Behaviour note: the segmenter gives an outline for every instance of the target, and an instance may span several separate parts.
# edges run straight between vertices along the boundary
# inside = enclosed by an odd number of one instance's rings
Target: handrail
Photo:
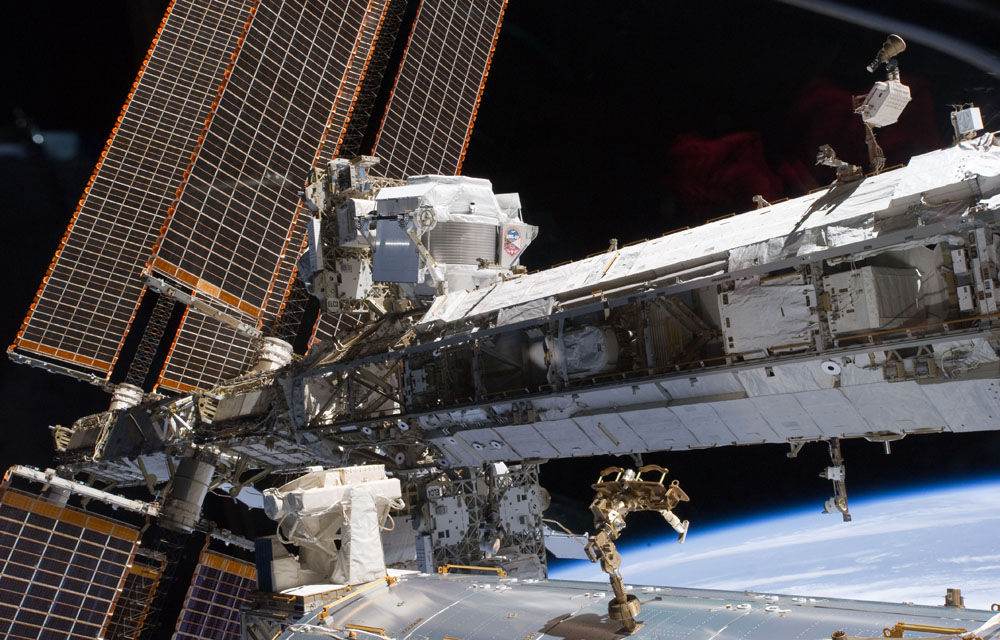
[[[438,573],[440,574],[447,575],[451,569],[457,569],[476,570],[492,572],[496,572],[499,577],[503,577],[507,576],[507,572],[503,569],[499,567],[492,567],[480,566],[464,565],[447,564],[438,567]]]
[[[931,633],[954,634],[963,633],[968,630],[964,628],[954,628],[898,622],[894,627],[884,629],[883,632],[884,637],[891,638],[903,638],[904,631],[913,631],[925,633]]]
[[[324,621],[329,615],[329,611],[334,607],[367,591],[384,582],[388,585],[394,584],[397,580],[397,578],[388,575],[366,584],[356,589],[349,588],[349,592],[334,601],[321,607],[321,610],[317,616],[317,621]]]

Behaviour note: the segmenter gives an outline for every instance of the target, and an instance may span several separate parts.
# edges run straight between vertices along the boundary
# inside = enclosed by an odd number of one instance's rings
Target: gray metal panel
[[[646,443],[637,435],[616,415],[603,415],[601,416],[579,416],[572,418],[598,447],[601,453],[624,453],[646,451]]]
[[[664,402],[670,398],[656,383],[648,384],[624,385],[613,387],[605,387],[590,391],[583,389],[576,390],[577,401],[580,405],[584,405],[592,411],[601,408],[624,407],[637,404]]]
[[[418,280],[419,257],[417,249],[409,236],[395,219],[378,220],[376,228],[377,239],[376,248],[373,258],[373,281],[380,282],[414,283]]]
[[[691,432],[701,445],[705,446],[733,444],[737,439],[715,412],[710,404],[692,404],[672,407],[670,409],[684,424]]]
[[[751,400],[747,399],[736,400],[712,403],[712,406],[718,416],[723,420],[740,443],[784,442],[761,415]]]
[[[882,630],[900,621],[918,624],[976,629],[993,615],[988,611],[820,598],[796,602],[784,595],[774,604],[780,611],[764,609],[771,604],[758,593],[635,586],[631,591],[641,600],[640,627],[628,637],[617,633],[619,625],[607,618],[608,604],[613,596],[608,584],[566,581],[518,582],[479,575],[409,575],[390,586],[377,585],[329,610],[330,617],[323,623],[316,621],[322,609],[313,610],[298,622],[306,624],[324,624],[325,628],[341,629],[353,625],[385,629],[385,636],[397,638],[461,638],[465,640],[509,640],[516,637],[537,640],[619,640],[624,637],[640,640],[694,639],[703,640],[770,640],[830,638],[836,630],[847,630],[851,636],[882,637]],[[320,635],[305,630],[285,632],[275,640],[328,640],[328,634]]]
[[[771,427],[780,437],[788,439],[799,438],[820,438],[823,434],[794,397],[786,395],[775,395],[750,399]]]
[[[455,466],[476,466],[483,463],[485,460],[479,453],[473,450],[469,443],[464,439],[452,436],[444,436],[446,437],[431,438],[428,440],[443,452],[448,462]],[[468,437],[473,437],[470,433]]]
[[[645,409],[625,412],[620,415],[621,419],[638,435],[646,442],[649,450],[670,450],[694,447],[698,445],[698,441],[687,427],[672,413],[665,407],[652,409]]]
[[[745,390],[743,386],[733,373],[723,372],[715,374],[694,376],[688,378],[667,380],[660,383],[673,399],[689,399],[731,394],[744,394]]]
[[[919,429],[937,429],[945,425],[946,421],[934,408],[923,393],[923,386],[911,381],[890,384],[841,388],[844,394],[861,414],[871,423],[879,426],[879,430],[908,431]]]
[[[556,449],[530,425],[516,425],[512,426],[500,427],[495,430],[522,458],[550,458],[558,456]]]
[[[956,384],[924,385],[921,388],[928,399],[942,416],[946,417],[948,426],[955,431],[968,431],[982,429],[984,425],[1000,424],[1000,381],[995,380],[977,380],[963,381]]]
[[[487,461],[501,461],[517,459],[521,457],[516,450],[512,448],[500,429],[481,428],[457,433],[456,436],[465,446],[473,451],[473,455],[480,457]]]
[[[552,422],[536,423],[539,431],[559,452],[560,456],[569,457],[587,456],[596,454],[601,452],[597,445],[571,420],[557,420]]]
[[[770,366],[736,371],[736,376],[750,397],[804,391],[813,391],[834,388],[835,381],[833,377],[821,371],[819,360],[781,364],[775,363]]]
[[[805,392],[794,394],[800,404],[826,436],[836,437],[849,433],[861,433],[871,430],[878,430],[877,425],[869,425],[838,389]]]

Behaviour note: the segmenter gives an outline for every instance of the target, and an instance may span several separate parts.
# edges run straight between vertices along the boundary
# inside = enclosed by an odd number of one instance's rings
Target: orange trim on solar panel
[[[190,307],[185,307],[177,330],[172,340],[165,359],[157,378],[157,382],[154,386],[153,391],[163,382],[167,367],[176,346],[182,328],[190,311]]]
[[[199,559],[199,564],[207,566],[213,569],[247,578],[256,579],[256,570],[254,565],[220,554],[210,551],[204,550]]]
[[[120,598],[115,598],[112,602],[104,623],[101,628],[100,637],[105,637],[111,622],[115,609],[120,602]],[[118,594],[121,594],[124,588],[128,573],[128,571],[122,573],[116,590]],[[138,543],[133,545],[130,551],[127,566],[132,567],[138,546]],[[148,611],[149,604],[147,604],[146,609],[143,613],[136,628],[140,629]],[[151,599],[156,587],[155,583],[150,592],[149,597]]]
[[[109,363],[98,359],[78,354],[62,349],[25,339],[19,335],[16,339],[11,348],[15,348],[19,347],[26,350],[83,366],[87,368],[103,372],[107,372],[113,367],[113,363]]]
[[[159,380],[157,387],[161,387],[175,392],[184,393],[201,390],[199,387],[164,377]]]
[[[627,247],[646,242],[648,242],[648,238],[642,238],[644,239],[639,239],[622,245],[622,249],[623,248]]]
[[[461,174],[461,169],[467,152],[468,144],[470,140],[473,126],[477,116],[478,110],[484,90],[486,78],[488,77],[489,71],[505,13],[507,4],[507,0],[503,0],[500,11],[490,51],[487,58],[483,76],[473,109],[471,120],[456,170],[456,174]]]
[[[229,72],[232,68],[248,33],[260,1],[256,0],[249,10],[247,19],[245,20],[241,34],[235,44],[231,62],[223,73],[223,77],[217,91],[217,95],[221,98],[227,85],[229,77]],[[162,244],[166,233],[187,182],[182,181],[175,193],[175,201],[171,204],[161,226],[160,233],[151,250],[151,256],[155,259]],[[190,171],[193,166],[202,147],[208,129],[217,107],[217,100],[210,109],[202,130],[193,149],[186,171]],[[151,267],[152,259],[147,265],[147,269]]]
[[[322,313],[318,313],[315,320],[314,319],[312,330],[311,330],[309,339],[307,342],[307,352],[312,347],[315,342],[317,333],[321,319],[322,319],[323,315]]]
[[[336,94],[333,101],[329,115],[314,156],[312,167],[316,166],[321,156],[341,98],[346,81],[346,77],[349,72],[363,36],[365,19],[370,11],[374,0],[370,0],[355,41],[350,54]],[[357,84],[355,85],[354,98],[356,100],[358,89],[364,77],[362,73]],[[345,126],[350,117],[350,107],[345,118]],[[331,156],[336,157],[336,148]],[[335,146],[339,146],[340,136]],[[301,203],[296,212],[297,218],[298,209],[302,207]]]
[[[278,322],[282,316],[285,309],[288,298],[297,276],[297,265],[293,265],[289,283],[282,296],[282,300],[275,315],[272,326],[277,326]],[[277,280],[277,275],[278,271],[276,270],[264,304],[262,309],[266,309],[267,305],[266,301],[270,299],[274,285]],[[299,251],[299,256],[304,249],[308,241],[304,238]],[[263,322],[263,317],[261,317],[259,322]],[[284,260],[284,253],[280,259]]]
[[[139,539],[139,530],[114,521],[69,507],[57,505],[28,495],[21,492],[7,489],[0,496],[0,502],[16,508],[100,532],[110,536],[134,542]]]
[[[353,92],[353,98],[331,157],[338,155],[343,139],[343,133],[352,113],[372,55],[387,11],[388,2],[382,2],[382,12],[372,42],[369,47],[365,65]],[[315,168],[323,154],[328,134],[334,119],[345,81],[343,77],[318,145],[311,167]],[[285,258],[303,206],[300,201],[296,207],[281,253],[281,261]],[[263,310],[267,308],[267,302],[273,294],[278,275],[280,270],[275,270],[269,283],[264,298],[265,302],[257,313],[258,320],[262,321]],[[297,273],[297,265],[293,265],[291,278],[284,292],[276,315],[275,322],[280,318]],[[364,18],[344,73],[346,77],[364,34]],[[371,10],[377,0],[369,0],[366,16]],[[299,254],[305,248],[306,242],[304,238]]]
[[[379,40],[384,22],[391,0],[381,0],[382,11],[371,42],[368,48],[368,53],[355,89],[353,98],[346,114],[344,124],[332,153],[332,157],[336,157],[340,151],[347,126],[353,116],[359,93],[367,74],[373,54]],[[325,130],[319,146],[314,164],[318,161],[324,146],[327,130]],[[352,60],[364,32],[364,20],[351,56]],[[370,12],[376,0],[370,0],[366,15]],[[331,115],[327,126],[329,127],[332,121],[335,110],[331,110]],[[339,102],[340,90],[334,102],[335,106]]]
[[[190,286],[195,290],[206,294],[210,297],[231,307],[243,311],[258,320],[262,310],[242,300],[234,295],[182,268],[172,264],[157,256],[153,259],[151,267],[163,273]]]
[[[250,315],[258,320],[258,328],[261,321],[260,322],[261,309],[256,307],[245,301],[239,300],[238,304],[238,308],[246,313]]]
[[[401,72],[408,55],[413,35],[419,22],[420,14],[424,5],[424,0],[421,0],[416,12],[414,20],[411,27],[399,66],[397,69],[383,115],[380,121],[372,148],[372,155],[374,155],[374,149],[377,147],[394,94],[397,87]]]

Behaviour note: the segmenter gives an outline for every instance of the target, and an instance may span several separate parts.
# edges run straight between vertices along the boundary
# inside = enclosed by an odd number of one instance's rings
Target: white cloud
[[[969,555],[948,558],[942,558],[940,562],[956,563],[960,564],[977,563],[996,561],[1000,561],[1000,554],[994,554],[990,555],[969,556]]]
[[[821,570],[770,576],[755,576],[750,584],[743,578],[729,578],[721,580],[700,582],[693,585],[698,588],[717,589],[737,589],[770,590],[780,590],[775,586],[793,581],[808,580],[837,575],[843,575],[860,572],[860,568],[843,568],[839,569]]]
[[[630,549],[628,535],[619,541],[623,548],[623,577],[631,584],[650,584],[736,590],[750,588],[758,592],[939,605],[943,603],[946,587],[961,588],[969,608],[988,608],[1000,591],[1000,540],[994,533],[1000,529],[1000,515],[995,506],[998,485],[953,489],[935,493],[853,503],[854,522],[842,523],[837,516],[801,513],[700,533],[695,522],[684,546],[667,540]],[[553,577],[607,582],[597,566],[586,563],[558,570]]]

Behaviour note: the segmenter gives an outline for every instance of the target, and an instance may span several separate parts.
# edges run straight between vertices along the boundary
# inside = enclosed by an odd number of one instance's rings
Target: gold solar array
[[[349,129],[357,145],[403,12],[402,0],[172,0],[91,179],[11,350],[60,371],[59,363],[109,379],[128,336],[145,330],[146,320],[136,321],[148,274],[163,277],[184,293],[195,295],[219,311],[266,332],[276,326],[285,309],[305,237],[305,220],[298,194],[311,167],[339,153]],[[424,0],[418,10],[373,150],[383,158],[383,174],[399,177],[420,173],[457,174],[461,166],[507,0],[472,0],[460,3]],[[251,341],[216,320],[189,311],[175,334],[161,337],[170,347],[156,386],[175,391],[205,388],[245,370],[255,349]],[[145,351],[155,352],[161,336],[151,329]],[[320,320],[319,335],[335,330],[336,319]],[[144,368],[132,377],[143,377],[148,361],[127,363]]]
[[[166,214],[229,61],[229,54],[249,14],[250,0],[178,0],[169,7],[116,124],[14,344],[14,349],[64,361],[102,374],[110,374],[144,291],[144,270]]]
[[[108,626],[106,636],[106,640],[137,640],[141,632],[145,628],[148,614],[167,563],[164,557],[140,550],[135,556],[133,563],[126,575],[122,591]]]
[[[209,637],[218,640],[239,640],[241,625],[240,608],[250,602],[250,594],[256,587],[256,570],[252,564],[210,551],[204,550],[201,555],[186,596],[172,640],[202,640]]]
[[[383,162],[373,169],[386,177],[397,178],[425,174],[456,175],[460,171],[485,83],[506,5],[506,0],[475,0],[457,3],[450,0],[422,0],[373,151]]]
[[[103,637],[121,592],[138,543],[139,533],[137,529],[73,508],[60,506],[6,487],[0,495],[0,637],[15,639],[83,640]]]
[[[385,0],[287,0],[256,5],[215,103],[175,204],[170,209],[152,263],[154,270],[227,307],[227,313],[248,315],[253,326],[269,325],[277,313],[291,281],[292,268],[302,246],[298,193],[329,131],[339,138],[366,65],[356,60],[367,60]],[[245,354],[224,344],[235,332],[216,322],[189,314],[169,355],[159,386],[178,390],[208,386],[219,379],[220,371],[240,373],[248,358],[230,359]]]

